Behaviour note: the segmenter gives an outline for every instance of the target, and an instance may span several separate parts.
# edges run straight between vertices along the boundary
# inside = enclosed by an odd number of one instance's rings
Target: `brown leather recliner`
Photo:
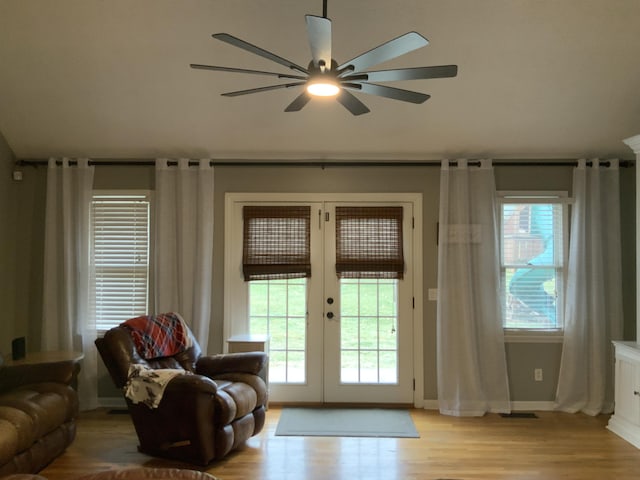
[[[267,354],[260,352],[225,354],[203,356],[200,347],[189,330],[192,346],[174,356],[149,359],[142,358],[138,352],[129,331],[121,326],[107,331],[103,337],[96,340],[96,346],[116,386],[124,391],[128,380],[129,367],[135,363],[154,369],[183,369],[190,373],[176,375],[168,383],[157,408],[151,408],[143,403],[135,403],[124,395],[140,443],[139,450],[150,455],[175,459],[196,464],[205,465],[224,456],[261,431],[264,425],[267,400],[267,388],[264,381],[257,375],[267,362]]]

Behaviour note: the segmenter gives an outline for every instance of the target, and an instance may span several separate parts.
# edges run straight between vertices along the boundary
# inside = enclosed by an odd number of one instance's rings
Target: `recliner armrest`
[[[247,373],[257,375],[267,363],[268,357],[266,353],[262,352],[243,352],[241,353],[234,353],[205,356],[201,356],[196,363],[196,373],[210,377],[216,375],[228,373]]]
[[[166,386],[164,393],[164,395],[170,394],[177,392],[180,396],[188,393],[204,393],[215,394],[217,390],[217,383],[206,376],[197,374],[180,374],[172,378]]]

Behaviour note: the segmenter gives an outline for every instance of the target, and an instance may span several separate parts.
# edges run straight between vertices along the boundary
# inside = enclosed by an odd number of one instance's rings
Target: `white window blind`
[[[565,263],[565,204],[557,199],[543,198],[529,198],[523,199],[511,198],[501,203],[501,268],[504,305],[504,327],[510,329],[553,330],[562,329],[563,282]]]
[[[95,266],[94,295],[94,303],[97,331],[103,331],[113,327],[130,318],[148,313],[149,245],[149,232],[150,202],[147,194],[94,194],[92,205],[92,253]]]

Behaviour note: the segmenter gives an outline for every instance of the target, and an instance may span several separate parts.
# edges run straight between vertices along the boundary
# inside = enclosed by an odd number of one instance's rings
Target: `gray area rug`
[[[283,408],[275,433],[276,436],[324,436],[416,438],[420,438],[408,410],[393,409],[357,408]]]

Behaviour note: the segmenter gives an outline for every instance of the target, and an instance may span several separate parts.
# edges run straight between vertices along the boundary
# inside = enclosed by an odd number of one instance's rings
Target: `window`
[[[306,381],[307,303],[307,278],[302,278],[285,279],[257,280],[249,282],[249,311],[250,333],[255,334],[269,335],[269,377],[271,383],[277,383],[300,384]]]
[[[538,194],[504,194],[500,201],[501,239],[501,281],[503,293],[503,303],[504,325],[505,329],[540,331],[557,331],[562,329],[563,297],[564,292],[563,283],[566,259],[566,198],[559,194],[539,193]]]
[[[341,326],[340,350],[341,360],[340,379],[342,383],[363,383],[396,384],[398,380],[398,339],[397,335],[398,317],[398,278],[341,278],[340,285],[341,308],[340,312]]]
[[[96,327],[98,331],[105,331],[128,319],[148,312],[150,202],[149,194],[95,193],[92,202],[92,257],[95,267],[93,304],[96,318]]]

